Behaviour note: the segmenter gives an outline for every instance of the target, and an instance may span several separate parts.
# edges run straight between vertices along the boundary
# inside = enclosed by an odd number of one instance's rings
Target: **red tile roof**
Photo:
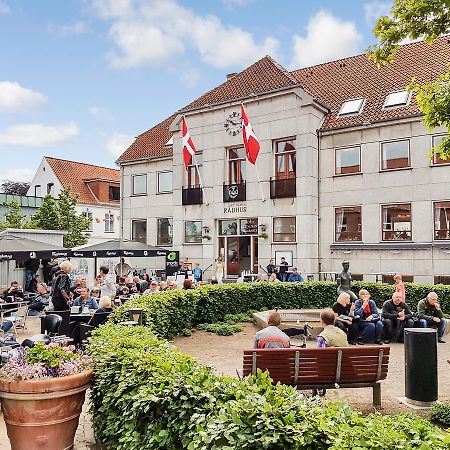
[[[111,182],[112,185],[117,186],[120,182],[120,170],[83,163],[65,160],[46,156],[45,158],[61,184],[65,188],[70,188],[72,192],[78,195],[77,203],[89,204],[93,205],[102,204],[113,206],[118,206],[118,202],[100,202],[96,197],[88,186],[88,181],[99,180]]]
[[[414,76],[420,84],[432,81],[440,74],[445,72],[450,61],[450,38],[445,36],[438,39],[431,45],[424,42],[413,43],[403,46],[397,51],[394,62],[379,70],[364,54],[289,72],[268,56],[265,57],[212,90],[206,93],[179,111],[181,113],[203,107],[253,97],[251,96],[297,87],[301,87],[319,101],[331,109],[323,124],[322,129],[332,129],[360,125],[366,122],[377,122],[421,115],[414,94],[408,106],[383,110],[383,106],[386,96],[391,92],[404,89]],[[176,113],[146,132],[137,137],[134,143],[118,158],[117,163],[172,155],[172,148],[164,146],[172,136],[168,128],[176,116]],[[361,97],[367,99],[361,114],[352,116],[336,117],[344,100]]]

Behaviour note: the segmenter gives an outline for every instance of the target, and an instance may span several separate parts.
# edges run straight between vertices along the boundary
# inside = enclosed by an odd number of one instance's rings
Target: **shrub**
[[[215,323],[211,324],[200,324],[196,327],[200,330],[203,330],[214,333],[219,335],[228,336],[235,334],[235,333],[243,331],[243,327],[239,325],[224,323]]]
[[[441,404],[437,403],[432,406],[431,411],[431,419],[440,423],[446,426],[450,426],[450,404]]]
[[[449,449],[450,435],[424,420],[412,415],[386,417],[376,414],[364,418],[344,403],[326,402],[317,397],[305,399],[292,387],[279,384],[273,385],[267,373],[243,380],[215,375],[211,369],[196,362],[192,357],[182,354],[166,341],[155,338],[148,327],[122,327],[111,322],[93,331],[88,350],[94,360],[94,380],[91,392],[93,421],[96,434],[108,449],[127,450],[165,449],[170,450],[258,450],[263,449],[278,450],[291,449],[302,450],[375,449],[414,448],[440,450]]]

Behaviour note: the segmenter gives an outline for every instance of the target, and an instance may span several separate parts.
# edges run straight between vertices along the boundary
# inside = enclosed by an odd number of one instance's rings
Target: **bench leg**
[[[376,407],[380,408],[381,406],[381,387],[380,383],[376,383],[373,387],[373,406]]]

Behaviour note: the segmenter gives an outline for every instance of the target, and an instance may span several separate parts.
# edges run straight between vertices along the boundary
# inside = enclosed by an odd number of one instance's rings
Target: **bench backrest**
[[[257,369],[264,371],[269,371],[271,378],[276,382],[292,385],[326,384],[333,383],[366,383],[375,382],[386,378],[388,369],[390,346],[375,346],[349,347],[315,348],[260,349],[252,349],[244,350],[243,375],[256,374]]]

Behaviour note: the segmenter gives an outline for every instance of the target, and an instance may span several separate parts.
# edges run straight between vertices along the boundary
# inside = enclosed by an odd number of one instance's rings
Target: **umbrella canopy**
[[[70,256],[70,250],[65,248],[46,243],[12,235],[0,235],[0,260],[22,260],[38,258],[38,259],[45,258],[57,258]]]
[[[170,251],[163,248],[155,247],[144,243],[120,239],[113,239],[111,240],[92,245],[84,246],[72,249],[71,256],[76,257],[90,258],[93,257],[116,257],[120,256],[133,257],[147,257],[166,256]]]

